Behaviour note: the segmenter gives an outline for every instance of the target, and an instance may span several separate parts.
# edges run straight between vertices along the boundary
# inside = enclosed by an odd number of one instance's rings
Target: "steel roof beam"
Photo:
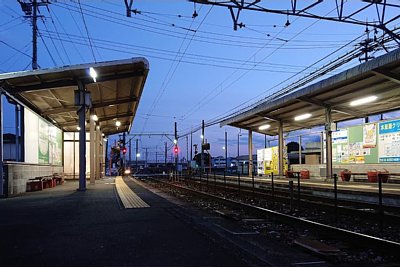
[[[133,97],[121,99],[118,99],[110,101],[106,101],[98,103],[94,103],[92,104],[92,108],[100,108],[115,105],[124,104],[132,102],[134,102],[138,101],[138,98],[135,96]]]
[[[103,122],[109,120],[111,120],[117,118],[121,118],[134,116],[132,112],[129,113],[121,114],[108,116],[106,117],[102,117],[98,118],[98,122]],[[60,123],[59,126],[62,127],[68,127],[72,126],[77,125],[78,121],[79,120],[75,120],[73,121],[72,121],[64,123]]]
[[[362,118],[367,117],[367,115],[358,111],[353,110],[348,108],[347,106],[346,108],[339,106],[341,105],[333,105],[329,103],[327,103],[323,101],[313,99],[304,97],[299,97],[298,100],[318,106],[326,108],[331,108],[335,111],[341,113],[352,115],[352,116]]]
[[[120,99],[96,103],[92,103],[92,108],[99,108],[106,107],[114,105],[127,104],[125,103],[135,102],[138,100],[137,97],[132,97],[134,98]],[[41,113],[42,116],[52,115],[57,114],[74,111],[75,111],[79,108],[76,106],[65,106],[67,107],[62,107],[51,109],[46,110]]]
[[[379,70],[373,70],[372,72],[377,75],[382,77],[386,79],[394,82],[400,84],[400,75],[393,73],[389,71]]]
[[[77,80],[63,80],[55,82],[49,82],[41,83],[40,80],[37,84],[25,86],[15,86],[10,85],[14,93],[19,93],[32,91],[48,89],[52,88],[56,90],[55,88],[59,89],[59,87],[77,86],[78,84]],[[109,75],[96,78],[96,83],[119,79],[129,78],[136,77],[144,75],[144,71],[141,70],[139,71],[130,72],[117,75]],[[78,79],[85,85],[94,83],[93,78],[87,77]]]
[[[62,107],[51,109],[46,110],[41,113],[42,116],[46,116],[51,115],[63,113],[68,112],[75,111],[79,108],[76,106],[65,106],[67,107]]]
[[[98,118],[98,122],[101,122],[111,120],[115,118],[119,118],[130,117],[134,115],[133,112],[130,112],[128,113],[116,115],[111,115],[106,117],[102,117]]]

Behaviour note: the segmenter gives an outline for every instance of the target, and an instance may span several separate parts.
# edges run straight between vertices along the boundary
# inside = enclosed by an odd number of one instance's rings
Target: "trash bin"
[[[376,170],[369,170],[371,171],[367,171],[367,174],[368,182],[371,182],[376,183],[378,180],[378,171]]]
[[[350,181],[351,177],[351,171],[350,171],[346,169],[340,172],[340,176],[342,181]]]
[[[295,178],[294,172],[292,171],[287,170],[285,174],[286,174],[286,178]]]
[[[304,169],[300,171],[300,178],[303,179],[308,179],[310,178],[310,174],[309,170],[305,169]]]

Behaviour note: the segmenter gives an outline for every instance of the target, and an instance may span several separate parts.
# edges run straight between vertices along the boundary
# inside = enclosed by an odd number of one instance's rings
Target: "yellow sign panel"
[[[258,163],[258,170],[259,170],[258,174],[269,175],[273,173],[274,175],[278,175],[279,173],[279,156],[278,147],[270,147],[272,148],[267,148],[256,151],[258,155],[261,154],[261,150],[263,152],[264,156],[261,161],[259,158],[257,159]],[[288,165],[286,148],[285,146],[283,158],[284,158],[284,172],[288,169]]]

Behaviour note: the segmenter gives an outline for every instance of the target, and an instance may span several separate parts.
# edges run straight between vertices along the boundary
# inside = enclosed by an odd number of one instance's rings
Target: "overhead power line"
[[[274,9],[263,6],[261,1],[257,0],[252,0],[248,1],[244,0],[230,0],[232,1],[218,0],[211,1],[207,0],[188,0],[192,2],[215,6],[225,7],[229,9],[232,17],[234,30],[241,28],[245,25],[243,22],[239,22],[239,17],[242,11],[253,11],[287,16],[287,25],[290,25],[289,16],[296,17],[300,17],[319,20],[323,20],[371,27],[379,29],[389,35],[400,45],[400,35],[395,33],[387,27],[389,24],[399,19],[398,11],[400,8],[398,1],[392,1],[388,0],[382,1],[361,1],[362,5],[356,9],[345,6],[346,0],[339,0],[335,1],[336,6],[335,7],[336,15],[320,15],[315,7],[321,5],[324,1],[315,1],[311,3],[304,1],[307,5],[300,7],[298,1],[291,1],[291,6],[286,9]],[[365,21],[365,11],[369,9],[376,11],[376,16],[373,20]],[[391,9],[395,11],[394,16],[389,16],[389,10]]]
[[[33,57],[28,54],[24,52],[19,49],[15,48],[15,47],[10,45],[4,41],[2,40],[0,40],[1,44],[2,43],[11,49],[20,53],[21,54],[22,54],[30,58],[31,58]]]
[[[212,119],[206,122],[206,127],[209,127],[215,125],[228,118],[244,112],[251,109],[264,102],[281,97],[289,93],[294,91],[316,79],[317,79],[337,68],[357,58],[364,53],[363,49],[360,47],[358,47],[338,57],[334,60],[323,66],[318,70],[313,72],[309,75],[305,76],[276,92],[244,108],[237,109],[250,101],[245,102],[225,113],[215,117]],[[384,34],[378,38],[373,46],[375,46],[375,48],[380,47],[382,43],[386,43],[393,42],[393,38],[390,36]],[[202,127],[198,126],[191,131],[185,130],[182,136],[186,136],[190,134],[190,132],[197,131]],[[336,50],[330,54],[312,64],[314,65],[330,56],[331,55],[337,52]],[[286,81],[293,77],[293,76],[283,81],[269,89],[269,91],[284,83]],[[397,33],[400,31],[396,28],[393,32]],[[360,36],[353,40],[357,40],[362,37]]]
[[[116,13],[119,17],[111,16],[116,12],[106,11],[106,10],[88,5],[83,4],[81,5],[87,7],[87,9],[83,8],[82,9],[85,15],[88,16],[120,25],[156,34],[180,39],[185,38],[187,28],[184,32],[178,31],[168,30],[167,27],[161,28],[148,25],[132,20],[127,21],[125,17],[118,13]],[[225,39],[220,37],[227,35],[223,33],[201,32],[196,30],[197,34],[194,36],[193,41],[210,44],[249,48],[259,48],[264,45],[265,41],[269,41],[271,46],[280,46],[281,41],[272,38],[259,38],[258,42],[251,41],[252,36],[230,36],[234,39]],[[330,48],[342,44],[347,40],[332,40],[325,43],[321,41],[318,45],[318,48]],[[298,44],[296,48],[312,49],[306,40],[299,40],[299,42],[305,44]],[[74,12],[80,12],[73,6],[65,3],[61,5],[57,4],[54,5],[63,8],[69,7]],[[201,33],[207,33],[202,35]]]
[[[79,8],[80,8],[80,12],[82,16],[82,18],[85,28],[88,39],[90,46],[93,58],[95,62],[97,62],[94,52],[92,44],[89,33],[88,29],[84,15],[84,13],[83,13],[81,5],[80,0],[78,0]]]

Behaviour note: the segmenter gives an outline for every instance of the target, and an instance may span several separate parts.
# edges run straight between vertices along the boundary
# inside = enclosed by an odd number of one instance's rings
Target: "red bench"
[[[41,177],[34,177],[36,178],[29,179],[27,182],[27,192],[36,191],[40,191],[44,189],[44,179]]]

